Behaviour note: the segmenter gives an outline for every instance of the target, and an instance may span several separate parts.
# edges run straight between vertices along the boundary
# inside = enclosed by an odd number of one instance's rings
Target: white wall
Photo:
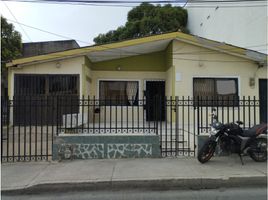
[[[188,28],[191,34],[196,35],[210,39],[231,44],[242,47],[247,48],[258,51],[263,53],[267,53],[267,33],[268,21],[267,6],[261,6],[268,3],[264,1],[262,2],[258,2],[244,3],[244,2],[224,4],[222,3],[204,3],[200,4],[192,3],[188,3],[186,7],[188,11]],[[220,8],[216,9],[217,5]]]

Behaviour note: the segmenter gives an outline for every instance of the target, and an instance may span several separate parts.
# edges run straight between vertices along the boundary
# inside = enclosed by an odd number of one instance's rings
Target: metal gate
[[[225,123],[229,123],[238,121],[243,121],[244,123],[242,128],[246,129],[260,123],[260,110],[259,101],[254,97],[244,97],[229,98],[213,97],[171,97],[163,99],[157,99],[159,108],[161,107],[161,103],[165,105],[164,114],[161,109],[156,109],[160,112],[157,112],[161,119],[162,114],[166,116],[166,121],[157,123],[157,133],[160,137],[160,143],[161,153],[163,157],[174,156],[195,156],[197,152],[198,135],[204,134],[208,135],[211,122],[211,118],[210,114],[213,108],[215,108],[220,122]]]
[[[32,161],[49,160],[52,155],[52,150],[53,136],[56,132],[56,126],[51,121],[49,112],[52,112],[54,108],[55,103],[47,98],[21,97],[22,98],[10,100],[6,98],[1,98],[1,158],[2,162],[27,161]],[[13,123],[20,117],[19,123]]]

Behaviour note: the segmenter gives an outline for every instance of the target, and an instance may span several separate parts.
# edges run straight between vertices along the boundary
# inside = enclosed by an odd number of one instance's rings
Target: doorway
[[[260,108],[260,122],[264,122],[267,123],[267,79],[259,79],[259,92]]]
[[[145,93],[146,101],[146,121],[165,121],[166,117],[164,101],[165,101],[165,81],[146,81],[146,89]],[[161,106],[161,109],[158,108]]]

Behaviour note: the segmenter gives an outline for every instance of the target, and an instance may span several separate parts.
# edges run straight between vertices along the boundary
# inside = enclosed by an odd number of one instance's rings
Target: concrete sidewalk
[[[244,157],[245,165],[241,165],[238,155],[229,157],[215,157],[206,164],[200,164],[196,158],[173,158],[151,159],[141,159],[89,160],[81,160],[57,162],[6,163],[2,164],[2,192],[10,193],[73,190],[121,189],[128,188],[151,188],[167,189],[178,188],[193,188],[197,189],[208,188],[231,187],[250,185],[265,185],[267,182],[267,163],[259,163],[255,162],[248,157]]]

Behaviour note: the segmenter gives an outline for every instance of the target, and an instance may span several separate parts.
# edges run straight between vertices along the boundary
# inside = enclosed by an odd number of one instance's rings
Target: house
[[[30,155],[44,155],[42,149],[47,149],[45,156],[53,155],[53,159],[57,159],[62,146],[70,152],[74,151],[77,158],[110,158],[191,155],[195,155],[198,135],[208,130],[210,121],[208,115],[212,107],[216,106],[221,122],[240,120],[244,121],[244,127],[249,127],[261,121],[267,121],[267,55],[246,49],[179,32],[162,34],[102,45],[97,45],[13,60],[7,64],[9,75],[9,95],[12,103],[7,107],[11,110],[8,117],[14,125],[9,129],[11,142],[15,135],[24,136],[20,141],[35,140],[35,147],[30,145]],[[30,137],[25,137],[25,130],[30,130]],[[53,145],[52,151],[47,147]],[[7,158],[11,151],[7,151]]]
[[[9,89],[8,93],[10,97],[18,98],[22,95],[49,97],[57,95],[65,95],[74,97],[61,102],[65,114],[77,112],[81,113],[81,107],[72,106],[73,111],[68,110],[63,104],[71,101],[75,102],[88,97],[99,101],[96,106],[92,107],[94,113],[104,112],[106,104],[114,107],[139,106],[139,100],[146,96],[146,112],[141,117],[139,113],[144,112],[144,106],[131,117],[133,118],[145,117],[148,122],[156,119],[154,109],[153,98],[157,96],[162,98],[179,96],[202,97],[218,97],[225,100],[242,96],[250,96],[260,100],[261,108],[261,121],[267,120],[267,55],[246,49],[179,32],[168,33],[102,45],[97,45],[24,58],[17,59],[7,64],[9,72]],[[105,116],[99,118],[102,123],[104,118],[111,113],[105,110]],[[162,107],[162,121],[170,114],[165,114]],[[82,116],[86,119],[89,115],[78,116],[80,121]],[[56,114],[51,111],[51,119]]]

